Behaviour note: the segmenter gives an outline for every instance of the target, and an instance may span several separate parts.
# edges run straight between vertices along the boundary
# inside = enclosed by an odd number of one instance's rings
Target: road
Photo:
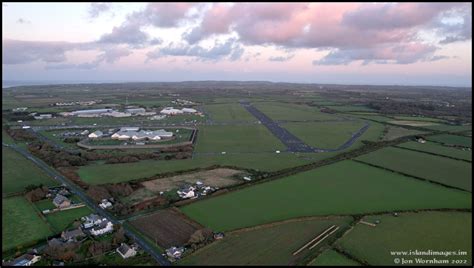
[[[111,214],[109,212],[102,209],[90,198],[84,193],[84,191],[66,178],[51,168],[43,162],[32,155],[27,151],[15,145],[2,143],[3,146],[8,147],[16,151],[21,154],[25,157],[30,160],[43,170],[50,176],[54,179],[67,186],[71,192],[75,194],[86,204],[98,214],[108,219],[114,224],[121,224],[124,222],[118,220]],[[162,266],[169,266],[171,263],[152,247],[145,240],[138,236],[131,230],[127,226],[123,225],[124,230],[126,235],[132,238],[147,252]]]
[[[284,128],[280,126],[278,122],[274,121],[247,101],[240,100],[240,103],[244,108],[254,116],[276,137],[287,147],[287,151],[292,152],[334,152],[346,149],[348,148],[369,128],[370,124],[366,121],[364,126],[355,133],[343,144],[337,148],[333,149],[318,148],[307,144]]]

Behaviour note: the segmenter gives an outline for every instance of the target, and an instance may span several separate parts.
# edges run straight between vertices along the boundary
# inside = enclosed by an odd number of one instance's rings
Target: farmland
[[[40,169],[21,155],[10,149],[2,146],[2,194],[10,194],[24,191],[26,186],[34,184],[35,185],[44,184],[42,185],[52,186],[58,184],[52,180]]]
[[[357,266],[361,265],[359,263],[355,261],[350,259],[334,250],[330,249],[327,249],[311,262],[310,261],[309,265],[314,266]]]
[[[80,220],[81,217],[88,215],[92,213],[92,212],[93,211],[86,206],[84,207],[78,208],[61,211],[46,215],[46,218],[56,233],[59,233],[65,229],[69,226],[76,220]]]
[[[224,239],[217,241],[180,261],[178,264],[183,265],[295,265],[303,258],[309,254],[318,250],[324,243],[317,247],[310,250],[306,249],[294,257],[292,254],[306,243],[321,233],[331,225],[338,225],[342,231],[352,221],[352,217],[333,217],[335,218],[305,219],[271,224],[267,226],[261,226],[248,230],[244,230],[228,233]],[[331,236],[337,236],[337,232]]]
[[[283,150],[285,148],[281,142],[276,138],[263,126],[257,125],[250,126],[244,125],[246,126],[199,126],[199,135],[197,139],[196,152],[232,152],[273,152],[276,150]]]
[[[424,182],[399,175],[394,173],[351,161],[344,161],[334,164],[273,181],[260,184],[240,190],[190,204],[181,208],[183,212],[203,225],[219,231],[224,231],[298,217],[314,215],[338,215],[387,211],[438,208],[471,208],[471,194],[466,192]],[[344,198],[334,198],[337,196],[344,196]],[[405,198],[400,198],[401,193]]]
[[[318,108],[302,105],[283,103],[277,103],[266,102],[262,103],[255,103],[254,106],[272,119],[275,120],[295,120],[299,121],[312,120],[331,120],[338,119],[336,116],[320,112]]]
[[[458,145],[463,146],[472,147],[472,137],[467,137],[454,135],[440,134],[442,135],[429,136],[428,140],[448,145]]]
[[[390,215],[372,216],[364,218],[365,221],[372,221],[377,219],[381,222],[375,227],[358,224],[352,230],[336,243],[338,247],[361,260],[368,262],[371,265],[392,265],[394,261],[394,256],[390,255],[390,251],[406,251],[411,250],[426,251],[430,250],[435,251],[466,251],[468,256],[416,256],[425,259],[431,259],[435,257],[439,259],[460,260],[468,260],[463,265],[472,265],[472,246],[470,238],[472,235],[472,213],[450,212],[424,212],[422,213],[403,213],[396,217]],[[404,258],[413,260],[415,256],[406,256]]]
[[[401,137],[406,136],[417,135],[426,133],[427,132],[417,130],[402,128],[404,127],[388,126],[387,125],[387,129],[385,135],[383,136],[383,140],[392,140]]]
[[[4,251],[27,244],[33,244],[53,234],[46,222],[41,219],[32,205],[22,196],[6,198],[2,199],[2,251]]]
[[[240,105],[236,103],[229,103],[227,104],[216,104],[208,105],[204,106],[205,111],[207,112],[212,121],[217,122],[254,122],[257,120]]]
[[[423,153],[391,147],[387,147],[380,150],[358,157],[357,160],[386,168],[414,176],[467,190],[471,192],[472,186],[472,181],[471,177],[472,171],[470,163]]]
[[[152,241],[156,241],[161,247],[166,248],[173,246],[181,245],[186,243],[194,232],[202,228],[202,226],[183,217],[180,213],[170,209],[166,210],[159,210],[158,212],[135,219],[130,222],[133,226],[149,237]]]
[[[398,145],[399,147],[412,149],[436,154],[471,161],[472,157],[471,151],[461,150],[463,149],[449,147],[441,145],[431,142],[427,142],[423,144],[416,142],[409,142]]]

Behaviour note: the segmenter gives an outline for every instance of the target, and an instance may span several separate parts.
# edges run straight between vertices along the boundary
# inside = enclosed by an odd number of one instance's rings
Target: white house
[[[182,114],[183,112],[182,110],[176,109],[172,107],[167,107],[163,109],[159,112],[162,114],[171,115]]]
[[[113,226],[112,222],[108,221],[104,222],[103,222],[96,227],[92,228],[90,232],[91,232],[92,235],[96,236],[111,232],[113,231]]]
[[[107,221],[107,219],[99,216],[100,215],[95,214],[91,214],[87,216],[80,218],[84,221],[83,226],[83,227],[87,229],[100,224]]]
[[[185,249],[183,248],[185,247],[172,247],[167,249],[166,250],[166,255],[171,258],[177,259],[181,257]]]
[[[106,199],[103,199],[101,203],[99,205],[102,209],[106,209],[107,208],[112,207],[112,203]]]
[[[89,138],[99,138],[103,136],[103,132],[99,130],[96,131],[88,135]]]
[[[42,258],[40,257],[42,256],[38,255],[25,254],[21,256],[12,261],[9,265],[14,266],[30,266],[37,262]]]
[[[122,257],[124,259],[135,256],[137,254],[136,250],[124,243],[121,243],[121,246],[116,249],[116,250]]]
[[[182,109],[183,113],[196,113],[197,111],[197,110],[190,108],[184,108]]]

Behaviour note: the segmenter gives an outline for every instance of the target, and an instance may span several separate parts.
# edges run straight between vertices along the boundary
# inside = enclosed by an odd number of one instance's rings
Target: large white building
[[[122,128],[111,136],[112,139],[125,140],[131,139],[134,140],[160,140],[163,138],[169,138],[173,137],[173,132],[168,132],[163,129],[153,131],[147,130],[142,130],[138,131],[137,132],[138,128],[130,127],[125,127],[127,128]]]
[[[159,112],[162,114],[169,115],[173,115],[182,114],[183,112],[182,110],[176,109],[172,107],[167,107],[163,109]]]
[[[109,113],[113,111],[112,109],[91,109],[87,110],[83,110],[73,111],[72,114],[75,115],[100,115],[105,113]]]

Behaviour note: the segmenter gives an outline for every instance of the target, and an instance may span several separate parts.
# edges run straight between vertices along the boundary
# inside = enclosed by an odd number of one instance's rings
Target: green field
[[[82,217],[88,215],[92,213],[92,212],[93,211],[86,206],[84,207],[67,210],[51,213],[53,214],[48,214],[47,213],[46,218],[53,228],[56,233],[60,233],[64,230],[76,220],[78,220]]]
[[[328,105],[325,107],[338,111],[346,112],[351,111],[360,111],[367,112],[374,111],[374,109],[365,106],[359,105],[338,105],[330,106],[332,105]]]
[[[355,261],[350,259],[334,250],[330,249],[328,249],[320,254],[317,258],[310,262],[308,265],[313,266],[360,266],[360,264],[359,263]]]
[[[460,190],[452,189],[402,176],[394,173],[352,161],[343,161],[337,163],[269,182],[260,184],[237,191],[193,203],[181,208],[184,213],[204,225],[214,230],[224,231],[298,217],[314,215],[336,215],[401,210],[436,208],[471,208],[471,194]]]
[[[262,112],[269,117],[274,120],[294,120],[298,121],[311,120],[328,120],[339,119],[334,115],[320,112],[318,108],[304,105],[292,104],[280,102],[262,102],[260,103],[254,103],[253,105]]]
[[[449,145],[459,145],[463,146],[472,147],[472,137],[467,137],[454,135],[443,134],[439,135],[431,136],[427,138],[428,140],[437,142]]]
[[[18,247],[24,244],[32,244],[40,241],[53,234],[47,223],[42,220],[32,205],[22,196],[16,196],[2,199],[2,252]]]
[[[34,203],[34,204],[37,208],[39,211],[50,210],[56,208],[56,207],[53,203],[51,199],[45,199],[35,202]]]
[[[401,120],[416,121],[434,122],[442,123],[447,121],[442,119],[426,117],[414,116],[394,116],[393,118],[397,120]]]
[[[439,125],[425,126],[424,128],[430,129],[433,130],[445,131],[458,132],[470,130],[472,130],[472,125],[453,125],[441,124]]]
[[[10,148],[2,147],[2,194],[9,194],[24,191],[25,187],[32,184],[37,185],[42,184],[48,186],[58,185],[58,183],[50,178],[40,169],[30,161],[11,149]]]
[[[430,250],[435,251],[467,251],[467,256],[416,256],[425,259],[449,259],[468,260],[464,265],[472,265],[472,213],[448,212],[424,212],[422,213],[403,213],[396,217],[389,215],[366,217],[367,221],[378,219],[382,222],[375,227],[358,224],[347,234],[343,238],[336,242],[336,245],[356,258],[367,262],[371,265],[392,265],[396,257],[391,255],[389,251],[407,251],[411,250],[426,251]],[[414,260],[415,256],[405,256],[402,258]]]
[[[226,104],[218,104],[208,105],[204,106],[205,111],[206,111],[211,119],[215,122],[254,122],[258,120],[252,115],[244,108],[240,104],[234,103],[228,103]]]
[[[235,166],[241,168],[257,169],[263,171],[274,171],[306,164],[334,156],[337,153],[310,153],[306,154],[292,153],[250,153],[252,154],[197,155],[192,158],[193,159],[160,161],[150,160],[146,160],[134,163],[114,164],[98,164],[83,166],[79,168],[78,172],[82,180],[88,183],[94,184],[113,183],[148,177],[162,173],[208,167],[214,165],[220,165]]]
[[[387,131],[383,137],[383,140],[391,140],[406,136],[419,135],[427,132],[423,131],[415,130],[411,129],[407,129],[402,127],[391,126],[387,126]]]
[[[358,157],[357,160],[372,164],[407,174],[452,186],[471,191],[472,187],[472,178],[471,180],[472,168],[471,163],[466,162],[408,150],[391,147],[387,147],[371,153]]]
[[[306,249],[294,257],[293,253],[319,234],[332,225],[336,225],[340,227],[340,231],[344,230],[352,220],[352,217],[341,217],[343,218],[321,219],[314,219],[280,223],[267,227],[260,227],[255,229],[227,234],[222,240],[219,240],[193,254],[186,257],[177,264],[184,265],[294,265],[305,256],[312,252],[316,252],[320,246],[310,250]],[[330,237],[335,237],[338,233],[334,233]],[[326,243],[320,243],[321,247]]]
[[[268,129],[260,125],[247,125],[243,126],[199,126],[199,130],[195,152],[245,152],[274,152],[277,150],[282,150],[286,148]]]
[[[311,123],[290,123],[282,124],[283,127],[309,145],[320,148],[329,149],[336,149],[349,139],[351,138],[352,134],[356,132],[364,126],[364,122],[358,121],[344,121],[342,122],[333,122]]]
[[[412,141],[397,145],[400,147],[412,149],[427,152],[433,153],[446,156],[472,161],[472,155],[471,151],[466,151],[461,149],[444,146],[436,143],[431,142],[427,142],[424,144]]]
[[[12,144],[16,143],[14,141],[7,133],[3,128],[2,131],[2,143]]]

